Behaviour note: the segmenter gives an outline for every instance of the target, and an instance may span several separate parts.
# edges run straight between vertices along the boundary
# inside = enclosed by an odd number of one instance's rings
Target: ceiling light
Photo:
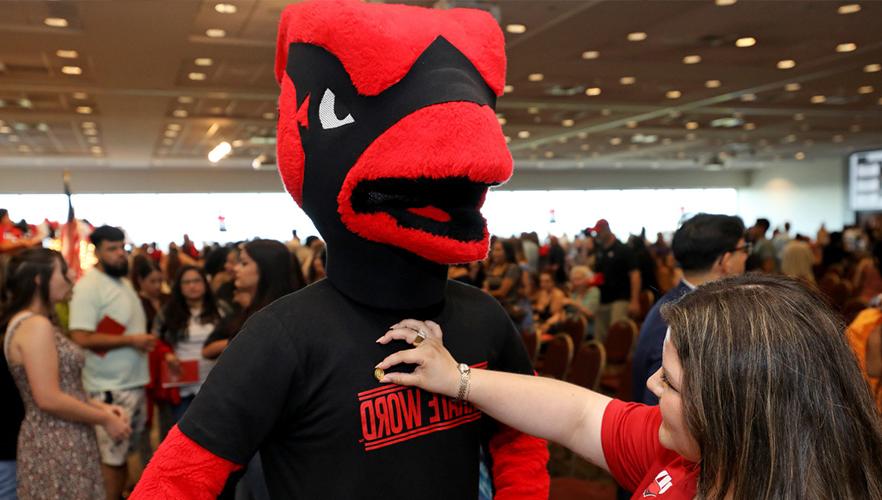
[[[644,32],[632,32],[627,35],[627,40],[635,42],[643,41],[647,38],[647,34]]]
[[[850,126],[849,130],[854,133],[857,133],[861,131],[861,126],[858,124],[854,124]]]
[[[18,151],[21,152],[26,153],[31,151],[30,146],[26,145],[22,145],[18,146]]]
[[[229,142],[224,141],[220,143],[208,153],[208,160],[212,163],[216,163],[228,155],[232,152],[232,147]]]
[[[612,110],[608,108],[605,108],[601,110],[601,115],[604,116],[609,116],[612,114]]]
[[[715,0],[716,5],[719,6],[730,6],[735,4],[737,0]]]
[[[76,112],[80,114],[90,114],[93,112],[93,108],[89,106],[80,106],[76,107]]]
[[[843,142],[845,136],[837,134],[832,137],[832,141],[835,143],[839,143]]]
[[[521,34],[525,33],[527,28],[524,24],[508,24],[506,27],[506,32],[514,34]]]
[[[528,75],[528,80],[532,82],[538,82],[543,80],[545,76],[541,73],[532,73]]]
[[[213,60],[210,58],[196,58],[194,61],[195,65],[205,67],[210,66],[213,64]]]
[[[175,123],[172,123],[167,126],[168,130],[180,131],[182,128],[183,127],[179,124]]]
[[[740,96],[741,101],[746,102],[752,102],[756,100],[756,95],[751,93],[747,93]]]
[[[503,91],[504,94],[506,94],[510,93],[514,91],[514,87],[511,85],[505,85]]]
[[[531,106],[527,108],[527,112],[530,114],[538,114],[540,111],[539,107]]]
[[[90,151],[94,154],[101,154],[103,151],[101,147],[99,146],[92,146],[90,149]]]
[[[588,96],[597,96],[601,94],[601,88],[597,87],[590,87],[586,89],[585,94]]]
[[[697,122],[691,121],[686,123],[686,128],[689,130],[694,130],[698,128],[699,128],[699,124]]]
[[[588,144],[584,144],[580,145],[580,150],[582,151],[586,151],[590,150],[590,145]]]
[[[506,144],[510,143],[511,141],[511,137],[506,135],[507,136],[504,136]]]
[[[805,154],[802,152],[797,152],[794,156],[795,159],[800,161],[805,159]]]
[[[22,98],[18,100],[18,102],[19,106],[23,108],[30,109],[33,107],[33,103],[30,99],[26,98]]]
[[[756,129],[756,125],[753,123],[747,123],[744,125],[744,129],[747,130],[754,130]]]
[[[187,96],[181,96],[177,98],[178,103],[185,104],[191,103],[195,100],[191,97]]]
[[[504,116],[500,116],[498,114],[497,118],[498,122],[501,126],[503,126],[507,124],[507,120]]]
[[[206,79],[206,75],[205,73],[197,72],[191,72],[187,75],[189,79],[195,81],[202,81]]]
[[[226,3],[217,3],[215,7],[216,12],[224,14],[234,14],[237,12],[237,8],[235,5]]]
[[[49,131],[49,126],[45,123],[38,123],[36,127],[36,129],[40,131],[40,132],[44,132],[44,133]]]
[[[795,68],[793,67],[797,66],[795,61],[790,59],[785,59],[787,60],[781,60],[777,62],[777,68],[782,70]]]
[[[554,157],[554,153],[551,151],[546,151],[544,154],[545,157],[549,159]]]
[[[789,83],[784,86],[786,91],[793,92],[799,91],[802,88],[800,83]]]
[[[77,66],[63,66],[61,71],[65,74],[70,75],[81,75],[82,73],[82,68],[81,68]]]
[[[702,59],[700,55],[688,55],[683,58],[682,62],[685,64],[695,64],[700,63]]]
[[[860,12],[861,8],[860,5],[856,3],[850,4],[844,4],[838,7],[837,13],[844,15]]]
[[[8,137],[8,141],[11,142],[19,142],[20,140],[20,138],[16,135],[11,135]]]
[[[877,103],[880,105],[882,105],[882,97],[879,98]]]
[[[587,60],[591,60],[599,58],[599,51],[592,50],[590,51],[584,51],[581,56],[583,59]]]
[[[800,121],[804,120],[805,116],[803,113],[798,113],[793,116],[795,121]]]
[[[610,144],[616,146],[616,145],[620,145],[622,143],[622,139],[618,137],[614,137],[609,140]]]
[[[171,138],[166,138],[164,139],[163,139],[162,143],[167,146],[173,145],[175,141]]]
[[[226,36],[226,31],[222,29],[213,28],[211,29],[206,30],[206,36],[210,37],[211,38],[222,38]]]
[[[90,144],[98,144],[99,142],[99,138],[97,137],[91,136],[93,137],[87,137],[86,141],[87,140]]]
[[[855,51],[857,49],[857,45],[854,43],[843,43],[837,45],[836,50],[838,52],[843,53]]]
[[[10,134],[12,131],[13,130],[9,127],[7,126],[0,126],[0,134]]]
[[[817,104],[824,103],[826,100],[825,96],[821,95],[816,95],[811,97],[810,102],[814,104]]]
[[[170,129],[165,131],[164,134],[165,137],[172,138],[176,137],[178,134],[178,132]]]
[[[82,128],[87,129],[92,129],[96,128],[96,126],[95,122],[87,121],[88,122],[83,122],[81,125]]]
[[[525,130],[523,130],[518,132],[518,138],[522,139],[526,139],[530,137],[530,132]]]
[[[57,57],[61,58],[70,59],[74,59],[78,57],[78,52],[75,50],[70,50],[60,49],[56,51]]]
[[[266,112],[262,114],[262,117],[266,120],[271,120],[275,119],[276,116],[274,112]]]
[[[48,26],[53,27],[61,28],[68,27],[69,23],[65,18],[49,17],[44,19],[44,24]]]
[[[682,96],[682,92],[678,90],[671,90],[666,92],[665,96],[669,99],[677,99],[681,97]]]
[[[717,88],[721,86],[721,82],[718,80],[709,80],[705,82],[705,86],[708,88]]]
[[[179,118],[185,118],[188,116],[188,112],[185,110],[181,109],[177,109],[172,112],[172,116]]]
[[[869,85],[865,85],[858,88],[858,93],[861,94],[869,94],[874,92],[874,87]]]
[[[694,133],[689,133],[685,135],[686,139],[691,141],[696,139],[697,137],[698,136]]]
[[[84,135],[88,136],[92,136],[97,135],[97,130],[95,129],[89,128],[91,129],[85,129],[83,132]]]
[[[636,78],[632,76],[626,76],[620,78],[620,83],[623,85],[631,85],[635,83],[636,82]]]
[[[564,127],[570,127],[574,126],[574,120],[570,119],[564,119],[563,121],[562,119],[561,125]]]
[[[882,65],[878,64],[871,64],[864,66],[863,71],[868,73],[872,73],[882,71]]]
[[[735,45],[740,48],[744,48],[754,46],[757,42],[755,38],[751,37],[743,37],[736,40]]]

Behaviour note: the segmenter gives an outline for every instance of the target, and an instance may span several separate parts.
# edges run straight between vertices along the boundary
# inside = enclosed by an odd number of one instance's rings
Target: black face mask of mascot
[[[297,90],[297,110],[305,105],[309,125],[299,127],[305,159],[303,178],[303,207],[328,243],[327,277],[335,287],[358,302],[383,309],[414,310],[442,304],[447,276],[447,265],[429,260],[403,248],[371,241],[355,233],[341,218],[341,206],[351,207],[352,214],[387,213],[399,226],[454,242],[479,242],[486,237],[486,223],[479,211],[490,183],[477,182],[464,176],[444,172],[444,167],[427,166],[424,176],[417,178],[382,177],[360,180],[341,202],[340,193],[348,174],[364,152],[381,135],[405,117],[423,108],[441,103],[464,102],[495,107],[495,96],[468,59],[443,37],[438,37],[421,55],[403,79],[377,96],[359,96],[341,62],[331,53],[315,45],[296,43],[290,45],[286,70]],[[509,165],[499,177],[496,183],[505,182],[511,170]]]

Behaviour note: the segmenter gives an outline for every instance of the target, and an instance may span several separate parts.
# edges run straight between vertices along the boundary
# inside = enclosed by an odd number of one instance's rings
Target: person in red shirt
[[[866,383],[842,334],[842,324],[816,292],[789,278],[758,275],[748,275],[711,282],[662,309],[669,327],[664,346],[662,366],[646,384],[660,399],[659,406],[626,403],[562,381],[475,369],[458,364],[443,347],[441,327],[430,321],[403,320],[377,340],[382,344],[401,339],[417,347],[392,354],[376,366],[386,372],[382,382],[416,386],[472,404],[499,421],[527,433],[561,443],[607,471],[636,498],[685,499],[700,498],[882,498],[882,426]],[[417,366],[412,373],[388,371],[401,362]]]

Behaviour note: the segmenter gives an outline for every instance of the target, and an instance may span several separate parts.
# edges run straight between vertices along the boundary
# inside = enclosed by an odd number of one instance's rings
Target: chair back
[[[607,363],[612,364],[622,364],[626,362],[632,349],[635,344],[638,331],[636,324],[631,319],[624,319],[618,321],[609,327],[604,345],[606,351]]]
[[[561,380],[565,379],[573,357],[573,342],[570,336],[566,334],[559,333],[549,342],[542,361],[541,374]]]
[[[535,364],[538,358],[540,344],[538,335],[535,329],[529,329],[521,332],[521,338],[524,343],[526,350],[532,364]]]
[[[569,335],[573,341],[574,351],[578,351],[587,333],[587,320],[583,315],[579,314],[578,316],[569,317],[559,323],[555,327],[557,332]]]
[[[576,353],[574,357],[570,371],[567,377],[567,381],[585,388],[596,391],[598,389],[601,377],[606,365],[606,352],[603,344],[595,340],[583,343]]]

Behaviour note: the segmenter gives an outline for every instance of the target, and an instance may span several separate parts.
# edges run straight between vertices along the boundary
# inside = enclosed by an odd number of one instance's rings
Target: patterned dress
[[[43,411],[36,406],[23,365],[10,363],[9,368],[25,406],[25,416],[18,439],[17,460],[17,495],[20,500],[43,499],[57,499],[96,500],[105,498],[105,494],[95,431],[93,426],[59,418]],[[84,354],[80,348],[56,330],[55,338],[58,355],[59,384],[62,391],[82,401],[88,400],[82,384],[81,373],[84,362]],[[10,325],[6,333],[5,348],[8,344],[21,322],[32,315],[28,314],[17,317]]]

